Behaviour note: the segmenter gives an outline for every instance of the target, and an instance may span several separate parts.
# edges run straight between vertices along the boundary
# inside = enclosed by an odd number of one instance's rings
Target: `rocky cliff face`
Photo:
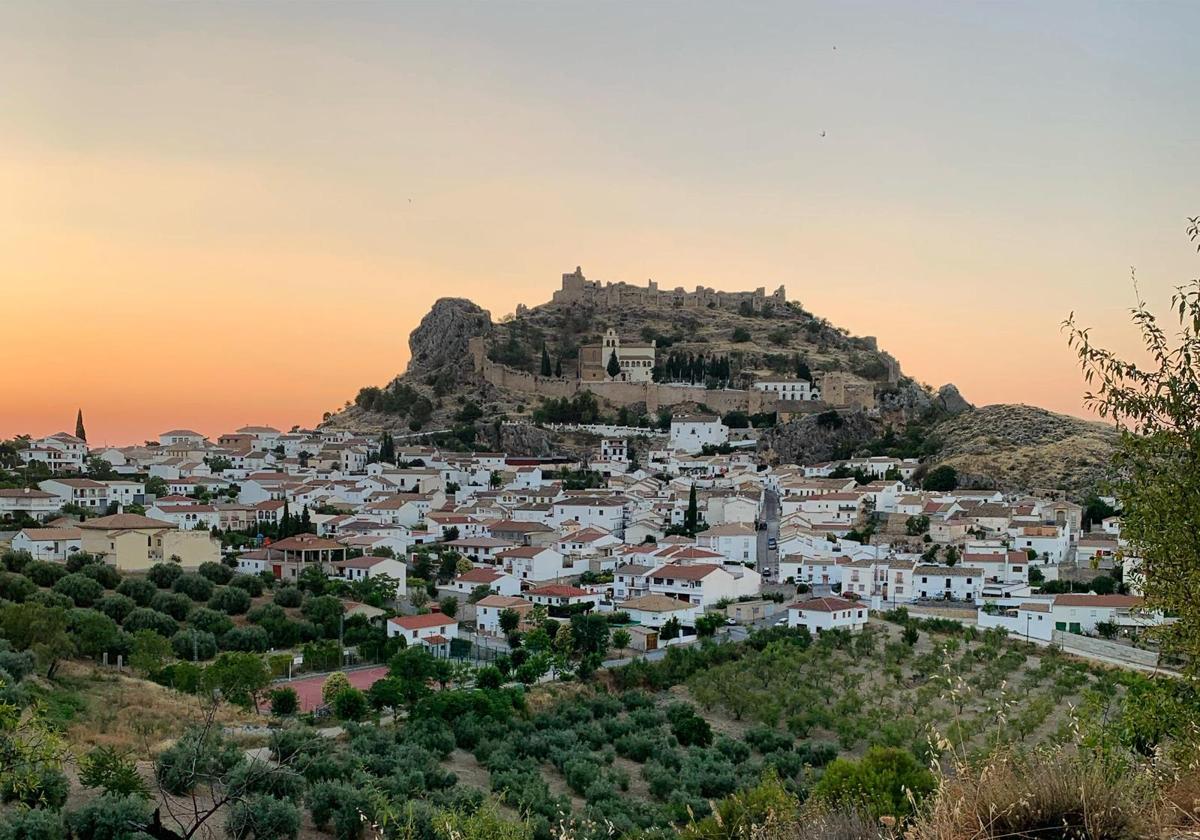
[[[471,370],[468,343],[471,338],[488,335],[492,328],[490,313],[465,298],[442,298],[436,301],[409,338],[411,357],[406,371],[408,375],[425,376],[450,368]]]
[[[953,466],[959,473],[960,485],[997,488],[1006,491],[1021,491],[1033,488],[1063,489],[1076,501],[1095,490],[1107,474],[1118,435],[1112,427],[1026,405],[997,404],[967,411],[936,425],[931,432],[943,444],[933,463]]]
[[[822,414],[810,415],[779,425],[765,432],[759,439],[759,451],[769,463],[776,465],[818,462],[833,459],[836,452],[855,449],[877,436],[878,430],[875,424],[861,412],[843,412],[831,411]]]

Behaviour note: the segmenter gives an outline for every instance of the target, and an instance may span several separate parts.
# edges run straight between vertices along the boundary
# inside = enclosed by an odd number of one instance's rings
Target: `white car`
[[[786,626],[788,622],[788,618],[784,617],[775,622],[775,626],[780,627]]]

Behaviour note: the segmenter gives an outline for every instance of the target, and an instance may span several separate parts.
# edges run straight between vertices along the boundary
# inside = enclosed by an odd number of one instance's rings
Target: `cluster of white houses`
[[[280,430],[251,425],[213,440],[188,429],[171,430],[143,446],[90,449],[82,438],[60,434],[29,442],[23,457],[45,463],[55,474],[34,488],[0,490],[0,519],[24,523],[7,534],[10,544],[41,559],[61,561],[77,550],[98,554],[122,569],[139,570],[171,557],[190,567],[222,556],[214,531],[237,530],[252,535],[289,514],[307,517],[313,532],[261,543],[235,557],[240,570],[293,581],[310,564],[353,581],[386,576],[405,595],[408,559],[417,547],[436,543],[457,551],[471,566],[442,589],[463,601],[462,618],[482,634],[501,635],[501,615],[510,610],[523,622],[534,608],[620,610],[648,634],[673,621],[689,628],[703,612],[721,607],[738,620],[770,619],[774,607],[761,599],[764,584],[803,583],[811,596],[788,608],[787,623],[816,630],[862,627],[868,610],[933,601],[977,606],[981,623],[1040,639],[1054,629],[1091,634],[1099,624],[1135,624],[1137,596],[1040,596],[1036,581],[1055,579],[1066,563],[1109,569],[1123,562],[1119,520],[1084,533],[1081,507],[1061,499],[976,490],[934,492],[915,489],[920,463],[882,456],[773,468],[762,465],[751,449],[725,447],[731,432],[715,415],[677,416],[668,434],[655,436],[641,464],[632,459],[625,437],[604,433],[589,459],[514,457],[489,452],[459,453],[428,447],[400,447],[392,464],[378,460],[378,441],[341,431]],[[460,621],[435,613],[391,619],[389,633],[436,647],[458,637]],[[573,490],[562,475],[585,465],[603,475],[602,486]],[[105,460],[119,477],[101,481],[78,475],[91,456]],[[700,525],[693,537],[680,535],[694,496]],[[768,558],[764,520],[779,515]],[[802,387],[788,398],[813,399]],[[775,497],[779,511],[763,509]]]

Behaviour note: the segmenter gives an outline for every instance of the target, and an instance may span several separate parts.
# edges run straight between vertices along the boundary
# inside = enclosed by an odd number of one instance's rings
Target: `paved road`
[[[780,508],[778,494],[767,487],[764,491],[763,510],[763,518],[767,525],[767,529],[758,531],[758,570],[764,577],[772,580],[777,579],[779,567],[778,548],[772,549],[768,547],[770,539],[778,540],[779,532]]]

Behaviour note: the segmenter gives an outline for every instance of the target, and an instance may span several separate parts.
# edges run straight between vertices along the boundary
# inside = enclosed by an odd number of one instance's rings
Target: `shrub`
[[[240,750],[222,737],[217,729],[194,728],[188,731],[171,746],[159,755],[155,768],[156,779],[165,791],[176,796],[187,794],[228,772],[244,759]]]
[[[187,617],[193,608],[193,603],[190,598],[180,593],[159,591],[152,600],[150,606],[153,609],[168,615],[177,620],[182,621]]]
[[[154,583],[145,578],[127,578],[118,585],[116,592],[131,599],[139,606],[145,607],[149,605],[158,590]]]
[[[303,600],[303,594],[297,586],[287,585],[281,587],[275,591],[273,598],[274,603],[280,607],[289,608],[299,607]]]
[[[223,650],[261,653],[266,652],[270,647],[270,640],[266,631],[259,627],[234,627],[222,635],[220,639],[220,646]]]
[[[286,686],[271,691],[268,696],[272,715],[278,716],[292,716],[299,710],[299,701],[297,693],[293,688]]]
[[[201,564],[198,569],[198,573],[215,584],[222,585],[229,583],[235,574],[232,569],[218,562],[212,561],[208,561]]]
[[[14,652],[7,641],[0,639],[0,671],[4,672],[15,682],[19,682],[32,673],[35,667],[35,661],[33,653],[29,651]]]
[[[324,703],[328,704],[332,703],[334,697],[340,692],[352,687],[346,675],[340,671],[335,671],[328,676],[324,681],[322,685],[322,699]]]
[[[79,809],[67,815],[66,822],[76,840],[125,840],[145,836],[138,831],[149,825],[153,808],[148,801],[139,796],[124,796],[113,794],[105,794],[88,802]]]
[[[71,598],[74,604],[79,607],[91,607],[103,594],[103,586],[93,579],[80,573],[72,573],[60,578],[53,586],[53,591]]]
[[[0,840],[61,840],[66,834],[60,813],[40,808],[10,810],[0,824]]]
[[[667,712],[671,725],[671,731],[682,746],[708,746],[712,741],[712,732],[711,727],[689,704],[679,703],[668,708]]]
[[[1107,840],[1163,836],[1161,800],[1150,770],[1107,752],[1060,748],[1055,751],[997,755],[982,768],[959,767],[954,775],[946,778],[905,835],[916,840],[932,840],[979,835],[980,826],[986,826],[988,837],[1083,837]]]
[[[909,797],[910,792],[917,802],[935,788],[935,781],[931,773],[917,762],[910,752],[896,748],[871,747],[861,760],[838,759],[828,766],[812,790],[813,799],[838,807],[861,807],[875,817],[891,816],[904,817],[911,813],[913,804]]]
[[[182,567],[176,562],[161,562],[153,565],[147,572],[147,579],[158,588],[166,589],[171,587],[184,573]]]
[[[216,637],[211,633],[192,628],[186,628],[176,633],[171,639],[172,650],[179,659],[193,661],[210,659],[216,656],[218,648]]]
[[[0,600],[5,600],[17,603],[22,603],[39,590],[35,583],[23,575],[3,572],[0,576]]]
[[[106,589],[114,589],[122,582],[122,575],[116,568],[103,562],[93,562],[82,567],[81,573],[97,581]]]
[[[38,767],[29,777],[23,772],[15,774],[8,772],[0,783],[0,798],[6,803],[15,803],[29,807],[45,807],[55,810],[61,808],[66,802],[69,791],[69,783],[65,775],[57,769],[49,766]]]
[[[186,595],[196,602],[205,602],[212,596],[215,586],[210,580],[197,574],[182,574],[172,585],[172,590]]]
[[[111,747],[100,746],[93,749],[81,758],[79,764],[80,782],[86,787],[99,789],[106,793],[121,795],[148,795],[146,783],[139,774],[135,760]]]
[[[190,626],[202,631],[209,632],[219,637],[234,627],[233,621],[225,614],[206,607],[195,607],[188,613],[187,620]]]
[[[178,630],[178,622],[170,616],[150,608],[139,607],[128,614],[122,623],[122,628],[129,633],[136,633],[141,630],[150,630],[166,638],[173,636]]]
[[[40,587],[51,587],[59,580],[68,575],[68,571],[63,565],[42,561],[29,562],[24,568],[22,573]]]
[[[244,589],[227,586],[218,588],[209,600],[208,605],[209,609],[219,610],[229,615],[238,615],[243,614],[250,608],[251,597]]]
[[[96,610],[103,613],[119,623],[136,607],[136,602],[128,596],[114,593],[115,594],[106,595],[99,599],[94,606]]]
[[[264,590],[264,584],[261,578],[255,575],[240,574],[233,577],[228,585],[244,590],[253,598],[261,596]]]
[[[369,707],[366,696],[361,690],[351,687],[340,690],[334,697],[332,705],[335,714],[339,719],[349,721],[359,721],[367,714]]]
[[[294,840],[299,833],[301,821],[299,809],[291,802],[260,794],[235,803],[230,807],[225,826],[226,835],[235,840]]]

